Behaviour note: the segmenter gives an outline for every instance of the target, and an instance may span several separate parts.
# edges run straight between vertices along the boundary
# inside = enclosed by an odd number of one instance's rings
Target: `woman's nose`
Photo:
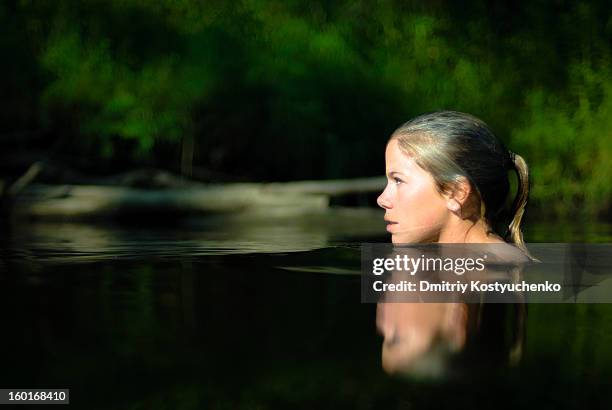
[[[388,209],[391,208],[391,204],[386,195],[386,188],[385,191],[382,192],[377,199],[377,203],[380,207],[384,209]]]

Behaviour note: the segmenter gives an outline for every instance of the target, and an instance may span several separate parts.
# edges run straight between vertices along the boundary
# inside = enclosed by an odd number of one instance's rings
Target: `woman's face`
[[[385,210],[385,220],[387,224],[387,231],[391,233],[393,243],[412,243],[437,242],[440,232],[449,220],[450,212],[447,207],[447,199],[438,192],[433,178],[429,173],[418,166],[415,161],[400,150],[398,141],[394,139],[388,143],[385,154],[386,164],[387,186],[376,202]]]

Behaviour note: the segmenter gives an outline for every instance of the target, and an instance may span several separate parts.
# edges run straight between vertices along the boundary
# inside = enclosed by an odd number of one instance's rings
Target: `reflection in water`
[[[444,375],[446,366],[451,354],[464,348],[466,336],[467,318],[467,308],[465,304],[451,303],[379,303],[377,307],[377,326],[384,338],[382,350],[382,366],[389,373],[406,373],[422,376],[439,377]]]
[[[518,364],[523,349],[526,306],[522,304],[475,304],[453,303],[379,303],[377,307],[377,328],[384,338],[382,349],[382,366],[387,373],[413,376],[419,378],[453,378],[476,372],[487,372],[495,368],[501,368]]]
[[[23,257],[33,257],[71,263],[79,261],[113,259],[120,257],[137,257],[147,254],[164,257],[186,255],[194,256],[305,251],[322,248],[342,242],[374,237],[383,231],[382,212],[372,209],[346,209],[338,208],[299,215],[278,215],[273,217],[246,213],[239,215],[202,218],[168,226],[126,226],[103,224],[55,223],[36,223],[20,225],[12,229],[5,247]]]
[[[459,276],[445,271],[420,270],[416,272],[392,271],[384,282],[389,285],[412,284],[415,290],[410,292],[399,292],[388,290],[382,295],[377,306],[377,328],[384,338],[382,349],[382,367],[387,373],[405,375],[420,378],[438,379],[462,376],[466,373],[488,371],[495,367],[504,367],[517,364],[521,357],[523,347],[526,307],[522,293],[512,293],[491,295],[470,291],[469,283],[476,281],[480,282],[519,283],[522,279],[522,272],[528,259],[517,249],[509,245],[498,245],[446,246],[423,248],[397,248],[387,255],[390,259],[406,257],[430,259],[443,254],[461,260],[487,253],[488,259],[484,270],[465,273]],[[421,281],[428,283],[465,283],[465,290],[454,290],[434,292],[420,288]]]

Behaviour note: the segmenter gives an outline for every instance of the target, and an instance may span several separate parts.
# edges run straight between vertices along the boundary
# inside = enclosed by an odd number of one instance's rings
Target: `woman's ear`
[[[452,212],[457,212],[461,210],[466,204],[472,191],[471,186],[469,182],[466,177],[460,176],[456,180],[452,185],[446,192],[445,196],[447,200],[447,205],[448,209]]]
[[[457,212],[460,211],[461,207],[460,203],[454,199],[450,199],[449,201],[448,199],[447,205],[448,209],[453,212]]]

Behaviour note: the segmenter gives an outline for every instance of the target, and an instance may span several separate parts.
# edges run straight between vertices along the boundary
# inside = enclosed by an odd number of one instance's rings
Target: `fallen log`
[[[349,194],[380,192],[385,188],[385,177],[371,177],[365,178],[342,180],[310,181],[300,181],[284,183],[268,183],[261,188],[267,192],[276,192],[306,194],[317,194],[333,196]]]
[[[38,184],[27,186],[13,201],[12,214],[16,217],[23,217],[41,219],[80,219],[145,214],[175,214],[182,215],[224,213],[252,211],[278,213],[302,212],[306,210],[318,210],[328,208],[330,196],[358,193],[379,192],[384,188],[384,178],[376,177],[351,180],[314,181],[304,181],[281,183],[242,183],[210,184],[194,187],[159,189],[148,189],[114,186],[72,185],[57,186]]]

